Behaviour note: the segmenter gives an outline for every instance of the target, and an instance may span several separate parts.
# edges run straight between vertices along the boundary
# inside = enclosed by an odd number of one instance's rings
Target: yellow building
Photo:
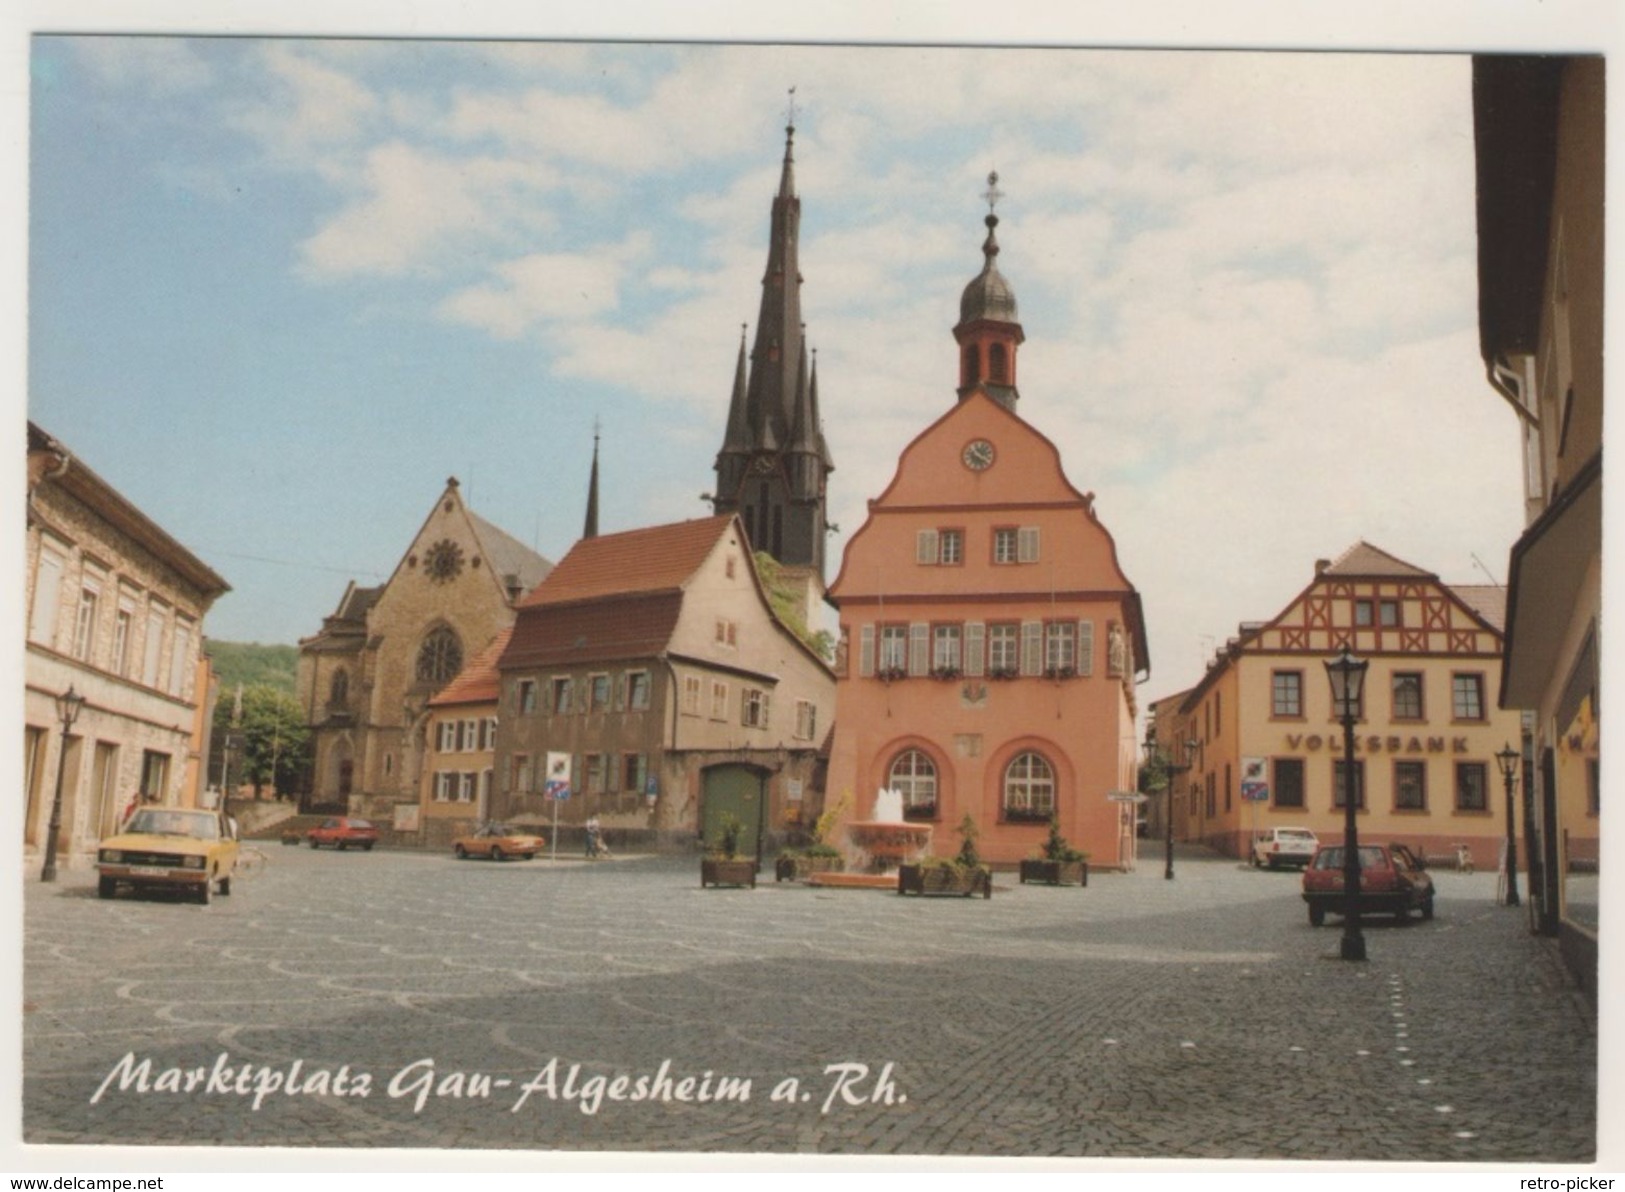
[[[491,800],[500,679],[496,663],[512,635],[510,628],[502,630],[450,683],[428,701],[427,753],[419,805],[419,840],[429,847],[449,847],[450,841],[493,817]]]
[[[1343,730],[1333,715],[1325,664],[1345,648],[1369,663],[1356,738],[1354,782],[1362,839],[1403,842],[1427,857],[1452,857],[1465,844],[1478,868],[1498,866],[1507,836],[1506,799],[1496,753],[1519,742],[1520,717],[1498,708],[1505,593],[1496,586],[1449,586],[1433,575],[1361,541],[1335,561],[1318,561],[1313,582],[1271,621],[1249,624],[1220,651],[1201,682],[1180,698],[1160,702],[1154,732],[1160,748],[1191,766],[1174,779],[1174,836],[1242,857],[1255,833],[1286,826],[1310,828],[1325,843],[1342,839],[1346,782]]]

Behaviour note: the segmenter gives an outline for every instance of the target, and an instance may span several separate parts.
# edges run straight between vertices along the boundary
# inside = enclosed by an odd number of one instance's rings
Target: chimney
[[[1317,559],[1315,563],[1315,573],[1317,577],[1324,573],[1331,565],[1331,560],[1327,559]]]

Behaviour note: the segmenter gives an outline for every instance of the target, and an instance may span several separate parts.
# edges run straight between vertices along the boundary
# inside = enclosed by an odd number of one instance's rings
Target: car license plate
[[[167,876],[169,873],[169,869],[165,867],[153,866],[138,866],[130,866],[130,873],[133,875],[146,876]]]

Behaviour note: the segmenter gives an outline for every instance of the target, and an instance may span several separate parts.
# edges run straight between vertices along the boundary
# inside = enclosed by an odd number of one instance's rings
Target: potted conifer
[[[979,892],[986,900],[992,896],[991,868],[981,861],[976,845],[979,831],[972,816],[966,813],[957,831],[962,841],[957,855],[951,858],[931,858],[899,867],[898,894],[970,896]]]
[[[717,845],[702,856],[701,865],[702,888],[721,886],[756,886],[756,859],[738,853],[743,824],[733,815],[727,812],[721,819]]]
[[[1076,885],[1086,888],[1088,879],[1087,855],[1071,847],[1060,832],[1057,817],[1051,816],[1048,834],[1041,857],[1022,860],[1020,864],[1020,881],[1024,883],[1033,882],[1051,885]]]

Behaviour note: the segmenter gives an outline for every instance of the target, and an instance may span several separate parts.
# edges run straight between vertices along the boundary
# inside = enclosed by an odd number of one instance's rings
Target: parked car
[[[1309,829],[1289,827],[1276,827],[1260,834],[1254,839],[1251,858],[1253,866],[1274,869],[1284,865],[1305,867],[1312,861],[1319,846],[1318,837]]]
[[[307,840],[312,850],[324,845],[335,847],[341,851],[353,846],[370,852],[380,836],[375,825],[369,820],[351,817],[329,817],[308,832]]]
[[[1434,887],[1421,859],[1403,844],[1371,845],[1362,844],[1358,847],[1360,870],[1360,891],[1357,909],[1361,915],[1387,913],[1403,920],[1414,910],[1420,911],[1423,920],[1434,917]],[[1339,915],[1344,912],[1344,848],[1340,844],[1321,847],[1303,874],[1303,897],[1307,905],[1310,925],[1320,926],[1328,912]]]
[[[498,862],[513,857],[533,858],[547,844],[543,837],[519,831],[502,823],[489,823],[481,826],[472,834],[456,838],[453,842],[453,851],[459,859],[470,857],[487,857]]]
[[[207,906],[214,892],[229,896],[240,849],[233,822],[214,811],[158,807],[138,809],[122,831],[100,842],[97,855],[98,895],[105,900],[114,897],[120,887],[180,890]]]

